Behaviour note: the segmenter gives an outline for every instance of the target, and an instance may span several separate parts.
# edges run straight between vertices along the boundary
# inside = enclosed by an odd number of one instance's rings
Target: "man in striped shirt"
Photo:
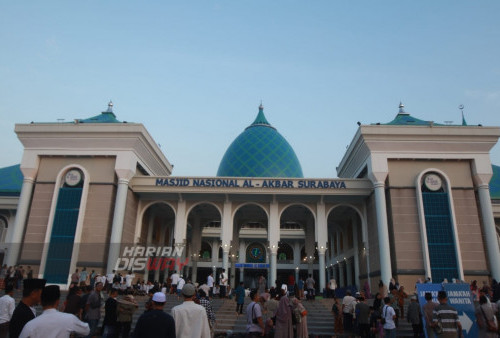
[[[441,330],[437,329],[436,333],[438,337],[462,337],[462,327],[458,317],[458,313],[452,306],[448,305],[447,300],[448,302],[446,291],[438,291],[438,300],[440,304],[434,309],[433,314],[433,322],[432,327],[436,328],[441,327]]]

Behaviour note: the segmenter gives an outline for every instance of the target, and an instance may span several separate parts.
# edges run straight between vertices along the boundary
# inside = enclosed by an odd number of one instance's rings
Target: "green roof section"
[[[23,182],[23,175],[20,169],[20,165],[18,164],[8,167],[0,168],[0,196],[18,196],[20,195]]]
[[[231,144],[224,155],[222,159],[217,172],[217,176],[234,177],[270,177],[293,178],[302,178],[303,176],[301,165],[293,149],[283,136],[268,122],[264,114],[264,109],[261,103],[255,121],[242,132]]]
[[[115,114],[111,112],[102,112],[101,114],[85,119],[80,119],[79,118],[78,123],[122,123],[121,121],[117,120]]]
[[[427,121],[423,120],[413,117],[408,113],[404,111],[404,106],[400,101],[399,110],[399,111],[394,120],[391,121],[387,123],[380,123],[381,125],[414,125],[429,126],[430,124],[438,126],[443,125],[441,124],[435,123],[432,121]],[[375,123],[378,125],[379,123]]]
[[[500,200],[500,166],[494,165],[492,165],[493,173],[493,175],[491,179],[489,184],[490,194],[491,199],[493,199]]]
[[[116,119],[116,115],[112,112],[113,107],[113,103],[110,101],[108,104],[108,108],[106,112],[102,112],[101,114],[85,119],[77,119],[78,123],[122,123],[122,122]]]

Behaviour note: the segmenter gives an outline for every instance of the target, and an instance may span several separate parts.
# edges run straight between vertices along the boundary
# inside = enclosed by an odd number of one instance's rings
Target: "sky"
[[[0,168],[20,163],[23,149],[14,132],[15,123],[71,121],[76,118],[88,118],[106,110],[109,100],[113,101],[115,114],[120,121],[143,123],[174,167],[173,176],[215,176],[222,156],[231,143],[256,117],[261,99],[267,120],[292,144],[306,177],[337,177],[336,168],[360,123],[390,122],[397,113],[400,100],[411,115],[424,120],[461,123],[459,105],[463,104],[468,125],[500,126],[500,1],[333,1],[266,1],[262,0],[190,1],[14,1],[0,0]],[[491,153],[493,163],[500,165],[500,146],[496,144]]]

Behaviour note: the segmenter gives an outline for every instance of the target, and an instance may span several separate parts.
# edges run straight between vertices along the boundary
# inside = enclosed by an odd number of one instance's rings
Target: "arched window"
[[[84,180],[83,172],[80,169],[74,168],[66,171],[63,177],[62,185],[59,189],[47,257],[44,274],[44,278],[50,283],[65,284],[67,283],[71,260],[76,228],[78,220]]]
[[[294,258],[293,251],[292,247],[288,244],[284,242],[280,242],[278,248],[277,257],[278,261],[293,261]]]
[[[460,279],[454,229],[450,203],[449,187],[446,185],[446,181],[439,173],[430,171],[424,174],[419,183],[419,187],[423,209],[423,214],[425,222],[425,232],[427,240],[427,248],[430,267],[430,271],[433,282],[438,283],[442,282],[445,278],[451,281],[452,278]]]
[[[204,240],[201,244],[201,248],[199,254],[200,260],[205,261],[205,260],[210,262],[212,254],[212,249],[210,245],[210,244],[205,241]]]

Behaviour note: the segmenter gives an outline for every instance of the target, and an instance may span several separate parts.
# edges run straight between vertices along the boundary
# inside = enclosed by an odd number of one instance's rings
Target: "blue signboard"
[[[235,268],[247,268],[262,269],[266,269],[270,267],[271,266],[267,263],[236,263],[235,266]]]
[[[436,303],[439,303],[437,299],[438,292],[442,290],[442,285],[440,284],[433,284],[428,283],[424,284],[417,284],[417,290],[418,300],[419,302],[422,315],[422,319],[423,325],[424,328],[426,327],[426,323],[424,314],[423,309],[423,305],[427,303],[425,299],[425,293],[430,292],[432,295],[432,301]],[[428,338],[426,330],[424,329],[424,334],[425,332],[426,337]]]
[[[464,337],[478,337],[478,327],[475,315],[475,308],[472,295],[468,284],[448,284],[443,285],[444,290],[447,292],[448,300],[448,304],[455,308],[457,311],[463,330]]]
[[[425,297],[425,293],[430,292],[433,298],[433,302],[439,303],[437,299],[438,292],[443,290],[447,292],[448,300],[448,304],[455,308],[457,310],[459,319],[462,325],[464,337],[478,337],[478,330],[477,323],[475,319],[474,309],[474,305],[471,292],[468,284],[417,284],[417,288],[418,298],[422,313],[423,315],[423,306],[426,302]],[[425,315],[422,317],[424,329],[425,327]]]

